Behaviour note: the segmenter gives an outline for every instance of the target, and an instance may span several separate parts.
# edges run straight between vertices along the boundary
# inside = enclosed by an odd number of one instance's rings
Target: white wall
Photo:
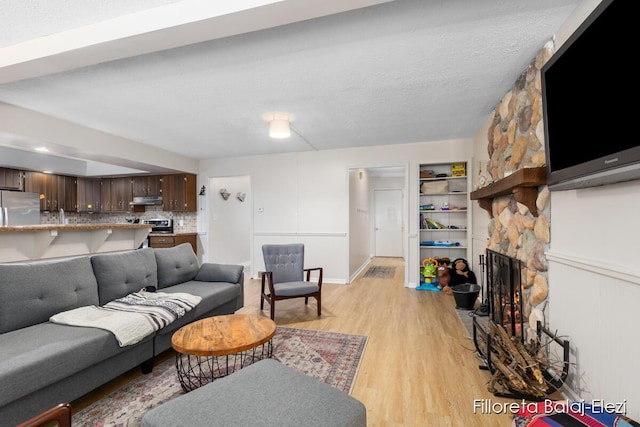
[[[640,345],[640,309],[640,268],[637,244],[640,239],[640,225],[637,220],[640,209],[640,180],[600,187],[551,193],[551,243],[547,257],[549,261],[549,327],[570,338],[572,365],[569,385],[576,395],[587,400],[602,399],[611,402],[621,402],[626,399],[633,418],[640,419],[640,373],[636,368]]]
[[[209,192],[209,206],[210,210],[208,215],[209,225],[208,237],[218,243],[210,247],[210,259],[220,263],[239,264],[250,266],[251,254],[251,183],[249,176],[235,176],[233,177],[224,177],[212,178],[208,186]],[[226,189],[230,194],[227,200],[220,196],[219,189]],[[245,194],[245,199],[242,203],[237,197],[237,193]]]
[[[201,160],[199,182],[214,177],[249,175],[253,186],[253,203],[252,272],[263,269],[261,246],[266,243],[303,242],[306,246],[306,266],[323,266],[326,282],[347,283],[349,278],[349,168],[396,166],[402,164],[408,165],[407,207],[409,215],[409,224],[405,232],[408,248],[407,260],[409,267],[408,286],[416,286],[418,278],[418,241],[417,237],[418,217],[417,207],[418,181],[417,164],[459,161],[470,161],[471,139],[461,139],[419,143],[287,154]],[[209,246],[216,245],[215,239],[209,238]]]

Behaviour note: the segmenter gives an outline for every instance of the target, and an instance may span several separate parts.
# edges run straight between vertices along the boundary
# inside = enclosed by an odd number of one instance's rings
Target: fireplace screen
[[[503,326],[506,331],[523,341],[523,310],[521,278],[521,265],[519,260],[499,253],[491,250],[487,249],[487,281],[489,297],[490,311],[490,318],[495,324]]]

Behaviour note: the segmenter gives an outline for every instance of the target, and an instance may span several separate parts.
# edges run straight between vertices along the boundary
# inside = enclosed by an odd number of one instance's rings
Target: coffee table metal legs
[[[195,356],[176,352],[176,357],[175,364],[179,381],[185,393],[193,390],[217,379],[228,375],[236,371],[263,359],[272,357],[273,349],[272,342],[269,341],[257,347],[246,351],[228,355],[220,356]]]

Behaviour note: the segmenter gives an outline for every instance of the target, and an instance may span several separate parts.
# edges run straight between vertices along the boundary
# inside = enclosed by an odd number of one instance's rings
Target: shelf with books
[[[466,162],[455,163],[421,164],[420,170],[418,202],[419,222],[419,246],[420,266],[424,259],[448,257],[452,259],[459,258],[468,259],[469,229],[470,225],[468,212],[469,196]]]

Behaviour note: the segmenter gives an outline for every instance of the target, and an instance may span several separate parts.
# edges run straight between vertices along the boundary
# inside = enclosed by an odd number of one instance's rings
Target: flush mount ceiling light
[[[276,139],[282,139],[290,137],[291,133],[290,126],[289,117],[285,115],[274,115],[270,122],[269,127],[269,137]]]

